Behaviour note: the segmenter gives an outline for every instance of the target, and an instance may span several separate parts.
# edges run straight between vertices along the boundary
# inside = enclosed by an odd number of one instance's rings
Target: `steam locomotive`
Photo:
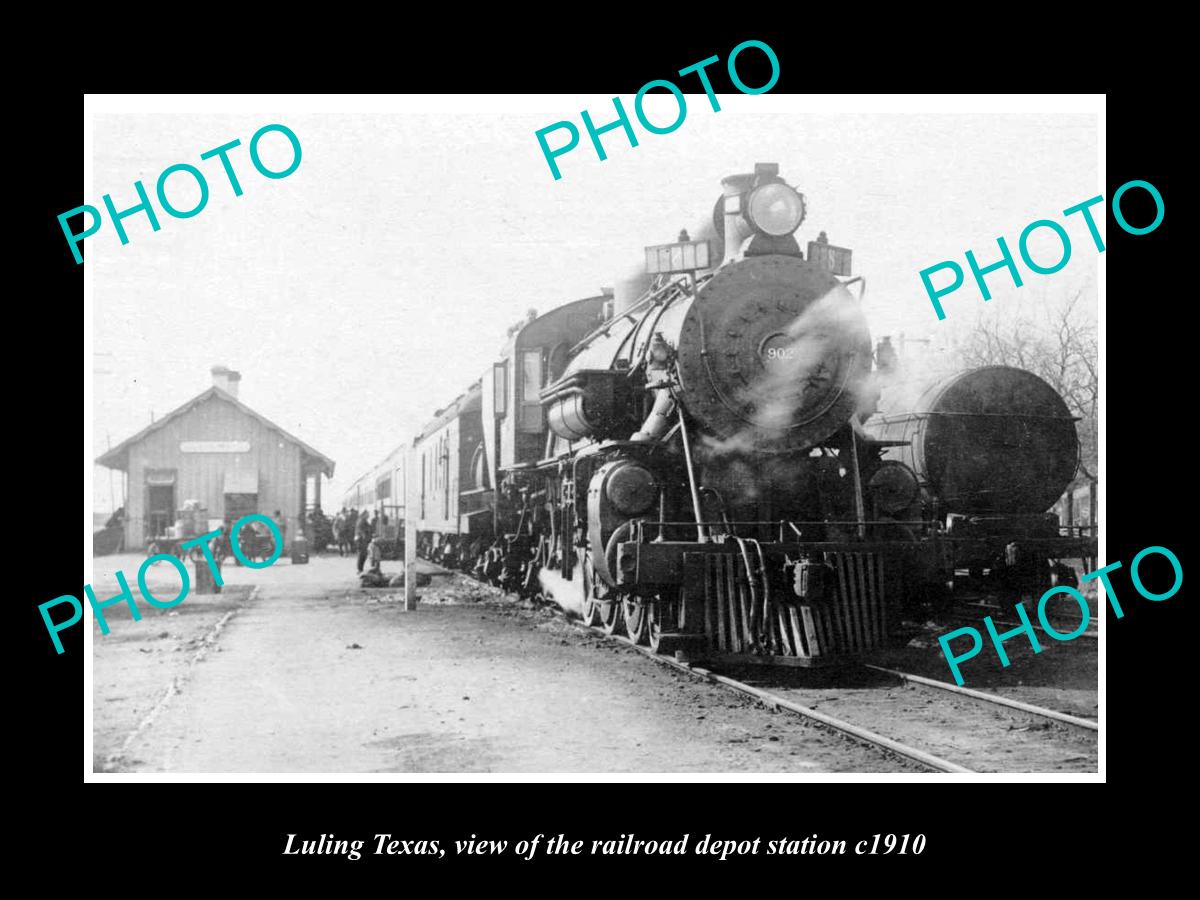
[[[666,652],[808,666],[879,648],[908,610],[943,596],[958,566],[1007,574],[1006,585],[1032,591],[1068,576],[1056,560],[1086,556],[1088,539],[1063,535],[1045,511],[1074,475],[1079,451],[1074,422],[1058,393],[1031,373],[1000,366],[966,372],[931,387],[911,411],[875,415],[880,388],[861,300],[865,283],[851,274],[851,250],[830,244],[823,231],[802,250],[795,234],[806,218],[806,196],[780,178],[777,164],[756,164],[754,172],[726,177],[710,223],[672,243],[646,248],[646,273],[618,281],[611,292],[568,303],[513,330],[499,360],[416,437],[407,478],[413,478],[418,554],[529,596],[549,598],[593,624]]]

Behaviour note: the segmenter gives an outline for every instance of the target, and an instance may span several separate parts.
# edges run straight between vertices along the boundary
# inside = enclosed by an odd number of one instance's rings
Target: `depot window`
[[[496,416],[502,416],[507,414],[508,383],[508,372],[507,363],[494,364],[494,404]]]
[[[524,402],[538,402],[538,396],[541,386],[541,350],[531,350],[522,352],[522,375],[523,379],[522,398]]]

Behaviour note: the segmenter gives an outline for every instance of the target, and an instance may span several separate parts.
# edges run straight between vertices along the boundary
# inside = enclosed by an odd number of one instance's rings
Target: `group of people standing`
[[[352,507],[348,509],[344,507],[333,519],[333,536],[341,557],[357,550],[357,571],[361,574],[371,552],[373,539],[379,532],[380,528],[389,522],[386,514],[381,515],[378,511],[358,510]],[[378,559],[372,559],[372,568],[378,568]],[[378,555],[378,543],[374,553]]]

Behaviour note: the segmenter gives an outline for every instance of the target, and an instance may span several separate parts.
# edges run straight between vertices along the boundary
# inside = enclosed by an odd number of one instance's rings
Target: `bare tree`
[[[1066,302],[1055,304],[1034,303],[1002,309],[980,316],[979,324],[959,346],[963,362],[970,366],[997,365],[1017,366],[1037,374],[1058,391],[1073,415],[1079,417],[1078,430],[1081,447],[1079,474],[1094,482],[1098,468],[1098,412],[1099,406],[1098,339],[1095,321],[1082,298],[1091,296],[1090,290],[1082,287],[1069,294]]]

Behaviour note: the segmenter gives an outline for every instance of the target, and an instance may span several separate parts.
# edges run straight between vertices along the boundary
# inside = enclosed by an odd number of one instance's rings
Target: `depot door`
[[[173,484],[165,485],[156,485],[152,484],[147,486],[147,505],[146,518],[148,534],[147,538],[159,537],[166,534],[167,530],[174,521],[175,505],[175,489]]]
[[[258,495],[247,493],[225,493],[224,498],[224,518],[231,523],[248,514],[258,512]]]

